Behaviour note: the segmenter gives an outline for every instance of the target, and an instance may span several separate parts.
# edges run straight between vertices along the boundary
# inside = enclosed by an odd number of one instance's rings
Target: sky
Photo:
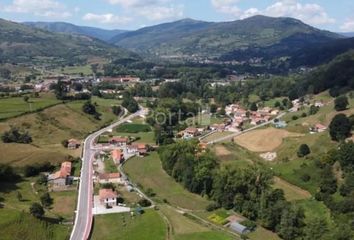
[[[9,20],[21,22],[26,21],[61,21],[68,22],[79,25],[99,27],[109,29],[120,29],[133,30],[143,27],[185,18],[190,18],[207,21],[230,21],[247,18],[259,14],[276,17],[293,17],[301,20],[306,23],[319,28],[339,32],[354,32],[354,0],[0,0],[0,17]]]

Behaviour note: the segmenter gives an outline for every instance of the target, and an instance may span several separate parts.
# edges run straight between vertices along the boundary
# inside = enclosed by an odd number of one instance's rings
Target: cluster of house
[[[139,156],[144,156],[146,155],[148,151],[148,147],[146,144],[138,143],[134,143],[130,144],[129,142],[129,138],[125,137],[113,137],[109,140],[109,144],[116,146],[117,148],[112,151],[111,154],[112,158],[116,164],[120,164],[121,163],[125,160],[124,157],[124,150],[129,154],[133,155],[134,154],[135,154]]]
[[[226,105],[225,111],[229,116],[233,116],[232,120],[231,127],[237,129],[237,128],[241,128],[245,123],[249,123],[252,125],[257,125],[270,121],[271,119],[279,114],[279,110],[277,109],[273,109],[269,107],[265,107],[257,110],[258,111],[249,111],[243,108],[238,104],[232,104],[227,106]]]
[[[292,101],[292,103],[293,107],[289,109],[289,112],[296,112],[300,111],[302,107],[306,105],[306,106],[310,106],[311,105],[309,101],[301,101],[301,99],[296,99]],[[313,105],[316,107],[320,108],[324,106],[325,104],[324,105],[323,101],[315,101]]]
[[[103,82],[115,84],[121,84],[125,83],[126,84],[131,83],[135,83],[140,82],[140,78],[139,77],[131,76],[120,76],[116,77],[103,77],[99,79],[97,79],[97,82]]]
[[[71,176],[72,167],[72,163],[68,161],[66,161],[61,164],[60,170],[59,170],[54,173],[49,175],[48,178],[48,183],[52,185],[54,187],[61,187],[66,186],[71,184],[73,179]]]

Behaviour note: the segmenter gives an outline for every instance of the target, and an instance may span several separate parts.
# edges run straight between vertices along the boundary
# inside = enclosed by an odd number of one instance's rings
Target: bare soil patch
[[[216,147],[215,145],[215,152],[217,156],[222,157],[228,156],[232,154],[231,151],[229,151],[226,147],[221,145],[217,145]]]
[[[283,139],[290,137],[300,137],[304,135],[302,134],[289,132],[283,129],[269,128],[265,129],[255,130],[236,137],[234,139],[237,144],[251,151],[256,152],[269,152],[273,151],[277,148],[283,143]]]

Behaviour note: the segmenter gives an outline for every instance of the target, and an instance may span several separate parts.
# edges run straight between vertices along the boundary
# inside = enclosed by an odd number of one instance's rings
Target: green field
[[[116,130],[117,132],[128,133],[134,133],[145,132],[149,132],[151,131],[151,127],[150,126],[145,124],[130,123],[126,123],[117,127]]]
[[[11,163],[12,165],[21,166],[37,162],[45,162],[47,161],[55,163],[64,161],[68,155],[76,156],[80,156],[82,150],[67,150],[60,143],[66,139],[75,138],[80,140],[84,139],[87,134],[113,121],[118,118],[110,111],[110,105],[116,101],[92,98],[99,103],[98,110],[102,115],[102,120],[97,120],[90,116],[82,112],[83,101],[78,101],[57,105],[36,113],[27,114],[27,115],[9,119],[0,123],[0,134],[11,127],[9,126],[16,126],[29,132],[33,140],[33,145],[17,144],[8,144],[0,143],[0,162],[5,163]]]
[[[155,133],[151,131],[149,132],[131,133],[116,132],[115,134],[116,136],[127,137],[131,137],[137,139],[137,140],[133,142],[138,143],[142,143],[151,145],[155,145],[154,134]]]
[[[223,132],[216,132],[208,136],[201,141],[206,142],[211,142],[223,137],[227,136],[233,133],[226,131]]]
[[[91,240],[132,240],[136,239],[143,240],[165,240],[167,232],[167,227],[164,222],[160,215],[154,210],[146,210],[144,214],[135,216],[132,218],[129,213],[119,214],[113,214],[97,216],[94,217],[94,224],[92,236]]]
[[[85,75],[92,75],[93,73],[90,65],[86,65],[82,66],[67,66],[58,70],[57,71],[61,73],[68,74],[81,74],[81,73]]]
[[[0,120],[8,118],[17,116],[28,112],[32,112],[40,110],[56,104],[60,103],[60,101],[56,99],[53,95],[49,94],[42,94],[40,98],[30,98],[28,102],[28,103],[23,100],[23,97],[6,98],[0,99]]]
[[[164,198],[171,204],[177,206],[188,209],[197,210],[204,210],[209,203],[209,201],[195,194],[189,192],[185,189],[179,184],[175,182],[173,178],[166,174],[162,168],[160,160],[156,152],[152,152],[149,156],[142,158],[136,157],[130,160],[125,164],[124,168],[126,172],[133,181],[134,182],[141,185],[145,189],[151,188],[156,194],[156,200],[161,202]]]
[[[230,240],[234,239],[233,237],[225,235],[225,234],[218,232],[200,232],[196,233],[182,234],[175,237],[175,240]]]
[[[224,122],[224,118],[220,118],[214,115],[212,116],[209,115],[211,114],[198,114],[197,116],[186,119],[185,121],[188,126],[208,126],[214,124],[219,124]]]
[[[116,173],[117,171],[117,167],[113,161],[113,159],[112,158],[108,158],[104,160],[104,169],[106,173]]]

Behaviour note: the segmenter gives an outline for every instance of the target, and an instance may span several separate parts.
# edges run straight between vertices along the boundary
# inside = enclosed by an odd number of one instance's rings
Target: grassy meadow
[[[209,203],[209,201],[203,198],[198,195],[191,193],[185,189],[165,172],[162,168],[160,159],[156,152],[152,152],[148,156],[143,158],[137,157],[131,159],[126,163],[124,167],[125,171],[134,182],[140,185],[145,189],[151,188],[156,194],[155,200],[160,202],[164,199],[172,205],[177,206],[188,209],[195,210],[204,210]]]
[[[131,217],[130,213],[116,214],[112,214],[97,216],[94,217],[94,225],[91,240],[129,240],[133,239],[146,240],[165,240],[167,232],[167,227],[164,221],[157,211],[153,210],[146,210],[142,215],[138,215]]]
[[[38,162],[45,162],[47,161],[55,163],[63,161],[70,155],[77,157],[81,155],[81,150],[68,150],[63,147],[61,143],[63,140],[73,138],[83,140],[87,134],[103,126],[108,123],[113,121],[118,118],[110,111],[110,106],[117,101],[112,100],[98,99],[93,98],[93,101],[97,101],[98,106],[98,110],[102,115],[101,120],[97,120],[90,116],[82,112],[83,101],[76,101],[65,104],[61,104],[50,107],[40,112],[32,113],[9,119],[0,123],[0,133],[8,130],[12,125],[29,132],[33,140],[33,144],[17,144],[13,143],[9,144],[0,143],[0,163],[9,163],[15,166],[21,166]]]
[[[50,94],[41,94],[39,98],[30,98],[28,102],[24,101],[23,97],[18,97],[4,98],[0,99],[0,120],[18,116],[23,114],[40,110],[54,105],[60,103],[60,101],[56,99],[54,95]]]

